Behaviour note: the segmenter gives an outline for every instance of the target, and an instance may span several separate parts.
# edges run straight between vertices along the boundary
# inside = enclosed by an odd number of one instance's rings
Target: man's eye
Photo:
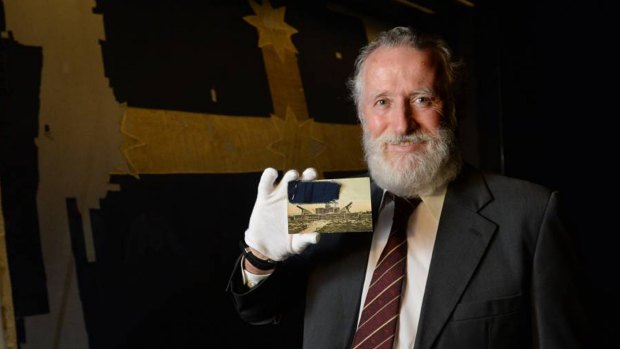
[[[422,106],[429,106],[431,105],[433,101],[431,97],[425,96],[421,96],[414,98],[413,102],[415,105]]]
[[[388,101],[385,99],[380,99],[375,102],[375,105],[380,106],[384,106],[388,105]]]

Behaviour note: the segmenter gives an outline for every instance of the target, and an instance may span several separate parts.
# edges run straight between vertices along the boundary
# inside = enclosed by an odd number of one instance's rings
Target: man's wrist
[[[244,270],[255,275],[270,275],[276,269],[266,270],[260,269],[255,266],[250,262],[249,262],[247,258],[244,258],[243,266]]]
[[[254,274],[260,275],[264,275],[272,273],[278,263],[278,262],[270,259],[255,249],[249,246],[242,239],[241,246],[244,256],[244,269]]]

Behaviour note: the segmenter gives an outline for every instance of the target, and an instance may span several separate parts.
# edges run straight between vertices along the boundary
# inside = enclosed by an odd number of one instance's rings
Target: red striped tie
[[[405,275],[407,251],[407,244],[406,235],[408,219],[414,208],[421,202],[417,199],[410,201],[394,196],[395,205],[393,222],[389,237],[375,268],[366,298],[357,330],[353,342],[352,349],[368,349],[373,348],[392,349],[400,310],[400,296]]]

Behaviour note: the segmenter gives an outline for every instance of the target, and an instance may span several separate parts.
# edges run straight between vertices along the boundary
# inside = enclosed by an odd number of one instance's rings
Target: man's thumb
[[[293,253],[297,254],[302,252],[308,245],[312,244],[316,244],[320,239],[320,233],[304,233],[294,234],[292,237],[291,246]]]

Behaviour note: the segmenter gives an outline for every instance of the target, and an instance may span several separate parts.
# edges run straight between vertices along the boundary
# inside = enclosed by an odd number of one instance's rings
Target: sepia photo
[[[324,180],[319,181],[331,181],[340,183],[340,191],[337,199],[322,203],[301,204],[288,202],[288,229],[290,234],[305,232],[334,233],[359,232],[367,232],[372,231],[372,213],[370,193],[370,181],[368,177],[360,177],[358,178],[348,178]]]

